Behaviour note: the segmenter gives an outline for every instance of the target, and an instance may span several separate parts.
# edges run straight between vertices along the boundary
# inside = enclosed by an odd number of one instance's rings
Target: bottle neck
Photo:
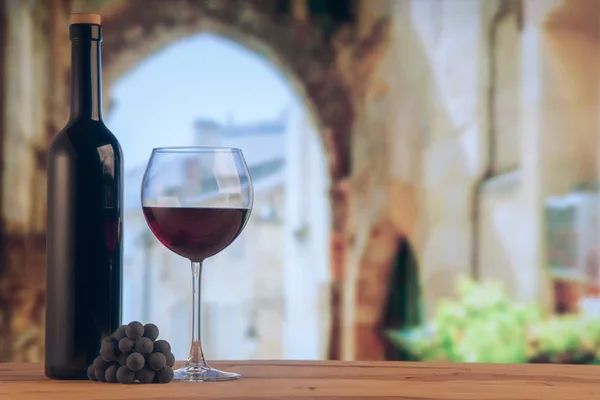
[[[71,105],[70,116],[71,120],[89,120],[102,121],[102,98],[101,55],[100,40],[79,39],[72,41],[71,63]]]

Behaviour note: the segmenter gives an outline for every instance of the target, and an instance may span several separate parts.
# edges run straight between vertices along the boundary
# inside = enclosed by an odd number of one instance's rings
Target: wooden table
[[[110,384],[87,381],[54,381],[44,378],[41,364],[0,364],[0,399],[20,400],[57,399],[65,400],[84,399],[162,400],[167,399],[304,399],[308,398],[331,399],[360,399],[383,398],[433,400],[451,399],[462,400],[474,399],[481,400],[517,399],[540,400],[559,399],[563,400],[600,399],[600,366],[534,365],[433,364],[389,362],[354,362],[252,361],[215,363],[214,366],[241,373],[244,377],[238,381],[211,383],[181,383],[137,385]]]

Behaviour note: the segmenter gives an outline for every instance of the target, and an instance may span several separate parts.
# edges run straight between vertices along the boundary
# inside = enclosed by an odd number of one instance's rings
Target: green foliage
[[[570,363],[592,363],[597,359],[596,354],[600,355],[600,319],[586,319],[580,316],[555,317],[543,320],[540,308],[534,305],[525,305],[512,302],[502,285],[495,282],[475,283],[469,280],[461,280],[458,285],[457,298],[441,300],[437,305],[434,318],[428,326],[405,331],[392,331],[387,333],[390,340],[397,346],[407,350],[417,359],[427,361],[475,362],[494,363],[553,362]]]
[[[598,350],[600,346],[600,319],[596,318],[587,318],[575,315],[571,315],[551,318],[532,328],[531,342],[534,355],[533,358],[541,358],[554,363],[575,363],[579,364],[586,363],[597,363],[598,357]]]

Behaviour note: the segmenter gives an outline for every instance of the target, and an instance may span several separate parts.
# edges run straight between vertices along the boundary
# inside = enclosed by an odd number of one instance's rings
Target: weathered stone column
[[[4,104],[6,97],[5,84],[6,86],[6,69],[7,61],[6,57],[7,39],[7,29],[8,9],[7,0],[0,0],[0,99],[0,103]],[[11,348],[10,343],[10,311],[8,303],[0,291],[0,362],[10,359]],[[4,221],[0,212],[0,287],[6,273],[6,257],[5,226]],[[4,156],[4,141],[5,111],[4,107],[0,107],[0,169],[0,174],[3,174]],[[0,184],[0,211],[2,208],[3,188]]]
[[[60,57],[56,47],[62,44],[52,38],[60,29],[65,30],[66,12],[61,1],[32,4],[16,0],[6,0],[4,4],[6,12],[6,42],[4,54],[3,94],[4,117],[2,121],[2,188],[1,211],[3,231],[2,275],[0,279],[0,293],[2,309],[6,314],[2,324],[4,328],[0,340],[11,347],[3,350],[2,358],[17,361],[40,361],[43,356],[43,339],[45,295],[45,276],[46,154],[50,132],[55,132],[65,104],[63,94],[65,90],[64,72],[56,72],[56,56]],[[69,46],[67,41],[61,46]],[[67,121],[63,117],[61,125]]]
[[[339,48],[338,66],[352,95],[356,116],[351,138],[351,153],[352,173],[346,184],[347,192],[347,213],[344,226],[345,249],[341,296],[341,331],[342,339],[341,358],[345,360],[364,359],[376,360],[384,358],[384,344],[379,331],[381,316],[387,297],[387,285],[397,246],[398,233],[391,224],[388,212],[388,185],[391,150],[388,140],[393,129],[392,116],[394,110],[391,101],[394,76],[392,71],[395,60],[389,36],[391,26],[393,1],[359,2],[358,41],[345,48]]]

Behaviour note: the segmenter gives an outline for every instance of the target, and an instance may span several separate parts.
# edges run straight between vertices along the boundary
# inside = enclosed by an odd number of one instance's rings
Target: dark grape
[[[128,353],[121,353],[120,355],[119,353],[118,361],[119,365],[124,366],[122,365],[126,365],[126,362],[129,355]]]
[[[154,342],[158,337],[159,336],[159,332],[158,328],[155,324],[149,323],[145,325],[144,326],[144,332],[143,337],[147,337],[148,338],[152,341]]]
[[[145,363],[145,359],[141,354],[137,353],[133,353],[128,356],[126,363],[126,365],[130,370],[135,372],[141,370],[144,366]]]
[[[103,360],[109,362],[113,362],[117,361],[118,357],[118,349],[116,348],[111,345],[109,346],[104,347],[106,346],[101,347],[100,351],[100,355]]]
[[[166,365],[170,367],[173,367],[175,363],[175,357],[171,352],[167,352],[169,353],[165,354],[166,361]]]
[[[115,339],[120,340],[126,336],[126,331],[127,325],[121,325],[112,335]]]
[[[141,338],[144,333],[144,329],[143,325],[139,322],[137,321],[133,321],[128,324],[126,329],[126,333],[127,337],[133,340],[135,340]]]
[[[164,354],[160,353],[154,353],[149,356],[147,365],[148,364],[153,370],[157,371],[162,369],[166,364],[166,358]]]
[[[156,373],[158,377],[160,383],[168,383],[172,381],[174,377],[174,372],[172,368],[168,366],[166,366],[160,370]]]
[[[153,352],[160,352],[166,355],[166,353],[170,352],[171,351],[171,347],[169,343],[165,340],[160,339],[154,342]]]
[[[143,384],[147,383],[151,383],[155,376],[155,371],[149,368],[150,367],[145,367],[135,373],[135,377],[139,382]]]
[[[128,367],[124,365],[118,368],[116,376],[118,382],[124,384],[129,384],[134,382],[135,378],[135,373],[128,368]]]
[[[97,381],[97,379],[95,375],[95,369],[94,364],[92,364],[88,367],[87,371],[87,375],[89,379],[93,381]]]
[[[117,383],[117,372],[119,368],[118,364],[113,364],[106,370],[105,374],[105,378],[107,382],[112,383]]]
[[[133,350],[134,346],[134,341],[126,336],[118,342],[118,348],[121,353],[129,353]]]
[[[110,366],[110,362],[108,362],[104,360],[99,356],[97,357],[96,357],[93,363],[93,365],[96,370],[100,370],[104,371]]]
[[[95,372],[96,380],[100,382],[105,382],[106,380],[105,376],[106,370],[107,369],[101,369],[95,368]]]
[[[135,341],[134,350],[139,353],[143,355],[148,355],[152,352],[153,348],[153,344],[151,340],[149,338],[143,337]]]
[[[112,346],[116,348],[118,344],[118,340],[111,336],[108,336],[103,339],[101,343],[101,347],[110,347]]]

